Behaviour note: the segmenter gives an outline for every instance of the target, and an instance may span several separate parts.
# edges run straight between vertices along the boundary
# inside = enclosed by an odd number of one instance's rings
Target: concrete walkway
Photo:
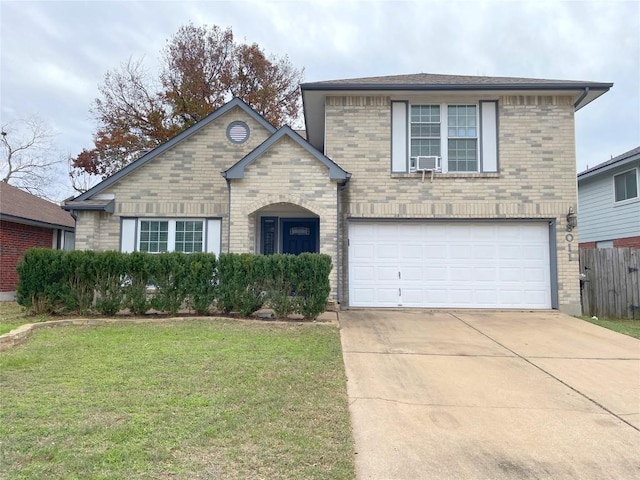
[[[359,479],[411,480],[420,479],[640,479],[640,341],[556,312],[518,312],[354,310],[340,313],[341,335],[347,376],[351,418],[356,447],[356,466]]]

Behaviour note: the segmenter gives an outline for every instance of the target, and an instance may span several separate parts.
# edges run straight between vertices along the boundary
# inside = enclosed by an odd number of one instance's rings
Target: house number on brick
[[[576,255],[572,249],[572,243],[574,239],[574,237],[572,233],[568,233],[565,235],[565,239],[568,245],[568,260],[571,261],[575,261],[576,259]]]

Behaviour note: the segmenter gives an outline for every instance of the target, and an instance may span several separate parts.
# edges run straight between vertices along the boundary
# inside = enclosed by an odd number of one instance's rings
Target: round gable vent
[[[250,131],[248,126],[245,122],[239,121],[234,121],[228,125],[226,133],[228,140],[234,143],[240,144],[245,142],[249,137]]]

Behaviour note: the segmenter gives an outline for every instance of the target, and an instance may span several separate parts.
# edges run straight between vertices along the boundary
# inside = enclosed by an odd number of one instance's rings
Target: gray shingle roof
[[[580,81],[509,77],[497,77],[441,74],[418,73],[414,74],[343,79],[306,83],[301,85],[302,90],[328,89],[343,88],[351,89],[356,88],[379,89],[398,89],[434,87],[467,88],[480,88],[487,87],[504,89],[515,88],[582,88],[587,86],[610,89],[612,83],[604,83]]]
[[[582,177],[586,175],[592,174],[597,171],[606,169],[609,167],[619,164],[621,164],[626,161],[632,159],[632,157],[636,157],[640,158],[640,146],[612,158],[609,160],[601,163],[582,172],[578,173],[578,178]]]

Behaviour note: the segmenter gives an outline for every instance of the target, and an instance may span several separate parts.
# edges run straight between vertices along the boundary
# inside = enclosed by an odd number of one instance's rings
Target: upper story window
[[[416,157],[421,156],[441,156],[441,136],[440,109],[440,105],[411,105],[410,126],[410,167],[412,171],[416,169]]]
[[[411,104],[405,101],[392,101],[392,131],[391,164],[392,172],[403,173],[416,171],[417,156],[436,156],[441,160],[437,163],[443,173],[498,172],[498,162],[497,101],[481,101],[476,104]]]
[[[638,185],[637,170],[633,169],[614,176],[614,190],[615,202],[621,202],[627,200],[633,199],[638,197]]]
[[[448,171],[453,172],[478,172],[477,134],[477,109],[475,105],[448,105]]]

